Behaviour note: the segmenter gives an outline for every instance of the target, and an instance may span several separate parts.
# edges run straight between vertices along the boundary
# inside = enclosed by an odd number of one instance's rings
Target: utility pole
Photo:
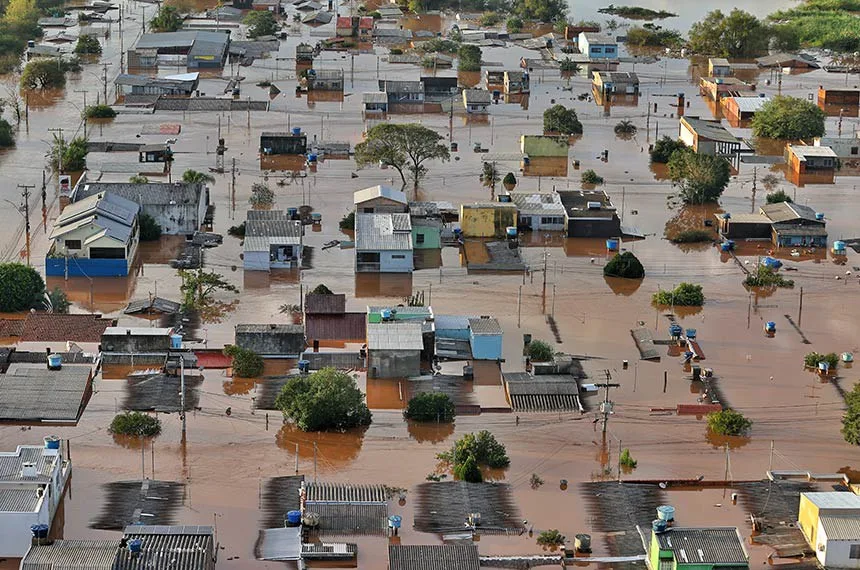
[[[521,324],[521,316],[522,294],[522,285],[519,286],[518,295],[517,313],[518,319],[518,328],[520,328]]]
[[[108,86],[107,77],[107,67],[112,64],[106,62],[101,65],[103,65],[103,90],[104,104],[107,105],[109,104],[108,100],[107,91],[107,84]]]
[[[41,196],[42,206],[42,210],[43,230],[47,232],[47,218],[46,195],[46,173],[43,169],[42,176]]]
[[[756,192],[757,190],[757,167],[753,168],[752,192],[752,204],[751,213],[755,213]]]
[[[299,445],[297,442],[295,445],[295,474],[297,475],[299,472]]]
[[[551,305],[551,317],[555,318],[554,317],[554,308],[556,292],[556,284],[553,284],[552,304]]]
[[[611,383],[611,373],[607,368],[604,372],[606,380],[603,384],[596,384],[597,387],[602,387],[605,389],[604,398],[600,408],[603,418],[602,434],[605,436],[607,429],[608,418],[611,413],[615,403],[609,400],[609,388],[619,388],[621,385],[617,383]]]
[[[84,137],[86,140],[87,136],[87,118],[86,114],[87,104],[87,90],[75,90],[76,93],[83,93],[83,106],[84,104],[83,110],[82,117]]]
[[[49,128],[48,131],[51,132],[59,132],[59,145],[57,148],[58,170],[58,175],[63,172],[63,153],[65,145],[63,134],[64,129],[60,127],[55,128]],[[59,175],[58,177],[58,191],[59,189]]]
[[[235,219],[235,213],[236,205],[235,201],[236,189],[236,159],[234,156],[232,159],[231,180],[232,179],[231,185],[232,203],[232,209],[231,211],[232,215],[231,219]]]
[[[774,440],[771,440],[770,445],[770,452],[769,463],[768,472],[772,471],[773,462],[774,446]]]
[[[22,195],[24,201],[23,206],[23,212],[19,209],[25,220],[26,244],[26,249],[27,265],[29,266],[31,262],[31,251],[30,247],[31,243],[31,234],[29,210],[29,192],[31,189],[35,189],[35,185],[30,185],[20,184],[16,187],[23,190]]]
[[[803,298],[803,287],[800,287],[800,299],[799,303],[798,320],[798,327],[802,326],[801,325],[802,320]]]
[[[313,446],[314,452],[314,483],[318,482],[317,481],[317,455],[318,449],[317,442],[314,442]]]
[[[186,387],[185,380],[184,357],[180,352],[180,409],[182,424],[182,439],[185,440],[186,436]]]

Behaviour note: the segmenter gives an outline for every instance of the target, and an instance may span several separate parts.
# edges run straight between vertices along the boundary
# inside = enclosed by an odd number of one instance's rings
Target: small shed
[[[422,330],[423,326],[421,321],[386,322],[367,325],[368,371],[368,378],[402,378],[421,375],[421,353],[424,348],[424,343]]]
[[[732,66],[726,58],[710,58],[708,62],[708,72],[711,77],[727,77],[732,75]]]
[[[117,353],[158,353],[167,352],[171,347],[172,328],[128,327],[108,327],[101,338],[102,351]]]
[[[756,112],[760,110],[763,105],[770,101],[770,97],[756,97],[748,96],[742,97],[727,97],[722,99],[722,103],[723,113],[730,125],[736,128],[746,128],[750,126]]]
[[[469,336],[473,358],[477,360],[500,360],[502,357],[502,349],[503,331],[497,319],[487,316],[469,319]]]
[[[788,144],[785,150],[785,159],[791,173],[796,179],[807,174],[815,174],[815,183],[833,183],[836,169],[838,165],[838,157],[831,147],[822,146],[792,145]]]
[[[491,101],[491,94],[489,91],[480,89],[463,89],[463,98],[465,110],[469,114],[487,114]]]
[[[482,203],[464,204],[460,205],[460,223],[463,237],[497,237],[504,236],[508,227],[517,226],[517,209],[516,204],[496,202],[480,202]]]
[[[282,358],[298,358],[305,348],[305,340],[304,327],[300,325],[286,324],[240,324],[235,326],[235,344],[240,347],[251,350],[263,356]]]
[[[407,211],[407,199],[405,193],[390,186],[384,185],[377,185],[354,192],[354,205],[357,213],[371,214],[376,213],[403,213]]]
[[[826,89],[822,86],[819,86],[817,100],[819,107],[823,109],[826,105],[837,106],[856,107],[860,106],[860,90],[856,89]]]
[[[296,128],[289,132],[263,132],[260,137],[260,153],[267,155],[304,155],[307,151],[307,135],[302,132],[300,128]]]

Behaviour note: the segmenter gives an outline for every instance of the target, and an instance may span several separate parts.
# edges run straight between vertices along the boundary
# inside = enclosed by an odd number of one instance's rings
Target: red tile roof
[[[102,318],[101,315],[44,313],[29,313],[26,318],[20,338],[21,342],[63,342],[67,341],[96,343],[100,342],[105,329],[116,324],[115,320]]]
[[[336,314],[341,315],[345,312],[346,304],[346,298],[345,294],[320,294],[308,293],[305,298],[305,314]]]
[[[373,29],[374,25],[374,21],[373,17],[366,16],[360,18],[359,27],[361,29]]]
[[[352,21],[350,17],[338,17],[336,23],[336,28],[352,28]]]
[[[314,340],[365,341],[366,337],[366,321],[367,317],[365,313],[345,313],[341,315],[309,314],[305,316],[306,338],[309,344]]]
[[[0,337],[20,337],[23,331],[25,320],[23,319],[0,319]]]
[[[225,355],[219,351],[205,350],[207,351],[200,350],[202,351],[195,351],[194,353],[198,361],[198,366],[207,369],[224,369],[229,368],[232,364],[232,358]]]

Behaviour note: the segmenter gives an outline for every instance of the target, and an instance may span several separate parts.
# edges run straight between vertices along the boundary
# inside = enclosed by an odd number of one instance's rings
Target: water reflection
[[[426,423],[410,421],[407,424],[407,430],[410,436],[418,443],[424,443],[437,444],[442,442],[449,438],[454,432],[455,427],[455,423]]]
[[[318,470],[323,473],[334,472],[347,466],[357,458],[363,444],[363,439],[367,429],[366,427],[349,430],[345,432],[303,432],[293,424],[289,423],[283,425],[275,436],[276,446],[288,452],[292,458],[298,444],[299,459],[306,461],[314,461],[314,446],[316,442]]]
[[[118,434],[112,434],[113,442],[123,448],[140,450],[142,444],[145,448],[150,447],[155,438],[153,437],[146,437],[142,438],[138,436],[134,436]]]
[[[737,436],[724,436],[716,434],[711,429],[706,428],[705,440],[716,449],[722,449],[727,446],[732,450],[740,448],[750,443],[751,439],[750,437]]]
[[[367,406],[371,409],[399,410],[405,408],[405,400],[408,396],[407,392],[408,388],[408,382],[403,379],[379,378],[367,378],[366,390]]]
[[[614,277],[604,276],[604,280],[613,292],[615,295],[629,296],[633,295],[638,290],[642,283],[643,279],[629,279]]]
[[[376,297],[386,297],[403,298],[412,295],[412,275],[407,273],[401,274],[363,273],[355,273],[355,294],[356,298]]]

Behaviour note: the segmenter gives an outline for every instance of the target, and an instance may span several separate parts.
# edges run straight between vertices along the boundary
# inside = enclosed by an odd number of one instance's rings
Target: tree
[[[91,105],[86,107],[84,113],[85,117],[89,119],[94,118],[104,119],[105,118],[112,118],[116,117],[117,113],[111,106],[103,104]]]
[[[544,133],[548,132],[559,133],[565,135],[581,135],[583,131],[582,125],[578,118],[575,110],[567,108],[560,104],[556,104],[545,111],[543,115],[543,123]]]
[[[145,184],[149,183],[149,178],[143,175],[136,174],[129,177],[129,183],[134,184]]]
[[[718,435],[729,436],[738,436],[747,435],[753,423],[740,413],[731,409],[726,409],[721,411],[711,413],[707,415],[707,421],[709,429],[714,433]]]
[[[4,119],[0,118],[0,147],[10,147],[15,145],[15,138],[13,129],[10,123]]]
[[[614,126],[614,130],[615,134],[620,137],[626,137],[628,138],[634,136],[637,132],[637,128],[631,120],[626,120],[622,120]]]
[[[275,196],[274,193],[268,185],[261,183],[254,183],[251,187],[251,195],[248,202],[255,207],[269,207],[273,205]]]
[[[505,187],[510,189],[516,186],[517,182],[516,176],[512,172],[508,172],[503,179],[502,182]]]
[[[616,254],[604,267],[604,276],[636,279],[643,278],[645,274],[644,267],[635,255],[631,252],[625,252],[620,254]]]
[[[619,458],[619,462],[621,466],[633,469],[637,467],[638,463],[631,455],[629,449],[625,448],[622,452]]]
[[[687,148],[673,153],[668,164],[668,171],[673,183],[679,186],[679,195],[685,203],[700,203],[717,201],[727,186],[730,178],[730,170],[728,162],[723,158],[709,155],[699,154]]]
[[[226,345],[223,350],[224,355],[232,358],[231,368],[232,367],[234,376],[246,378],[252,378],[260,376],[264,370],[264,359],[258,354],[252,350],[233,345]]]
[[[458,70],[470,72],[479,71],[481,70],[482,54],[480,47],[469,44],[464,44],[459,47],[457,54],[458,56]]]
[[[592,169],[589,169],[582,172],[581,177],[581,182],[584,184],[599,185],[604,183],[604,178],[600,176]]]
[[[59,58],[38,58],[30,61],[26,64],[20,79],[21,87],[25,89],[51,89],[62,88],[65,84],[66,80],[64,67]]]
[[[89,34],[84,34],[79,37],[74,50],[75,54],[83,55],[94,54],[102,54],[102,47],[97,37]]]
[[[545,362],[552,361],[554,357],[554,352],[549,344],[540,340],[534,340],[528,344],[527,354],[533,362]]]
[[[425,176],[427,171],[424,162],[431,159],[449,160],[450,154],[448,147],[442,142],[443,137],[433,130],[418,124],[404,124],[382,123],[370,128],[365,139],[355,146],[355,160],[359,167],[379,163],[392,167],[399,173],[404,186],[407,184],[406,171],[410,173],[416,190],[421,179]]]
[[[691,27],[689,33],[689,45],[692,50],[701,55],[741,58],[758,56],[767,51],[770,33],[767,27],[753,15],[738,9],[733,9],[727,16],[719,10],[709,12],[702,21],[694,23]]]
[[[490,11],[482,14],[479,20],[479,25],[486,27],[491,27],[499,24],[502,20],[501,16],[496,12]]]
[[[344,230],[355,230],[355,211],[350,211],[349,213],[345,214],[339,223],[339,229]]]
[[[834,369],[838,366],[839,360],[838,355],[834,353],[822,354],[815,352],[810,352],[804,356],[804,366],[811,368],[817,368],[820,362],[827,362],[829,369]]]
[[[668,163],[673,153],[677,150],[686,148],[686,144],[681,141],[665,135],[658,140],[657,140],[650,152],[650,158],[652,163]]]
[[[825,135],[825,112],[815,104],[804,99],[786,96],[777,96],[767,102],[755,113],[752,123],[753,135],[765,138],[797,140],[817,137]]]
[[[494,190],[501,177],[497,168],[494,162],[483,162],[482,171],[481,175],[479,177],[484,186],[492,188]]]
[[[318,284],[309,294],[322,295],[333,295],[333,292],[324,284]]]
[[[197,171],[192,169],[188,169],[183,173],[182,178],[182,182],[189,183],[214,183],[216,179],[212,175]]]
[[[566,22],[566,16],[568,5],[564,0],[514,0],[512,4],[512,11],[517,15],[525,20],[536,20],[549,23],[561,20]]]
[[[53,133],[53,141],[50,156],[51,165],[57,172],[74,172],[86,170],[86,156],[88,153],[88,144],[86,139],[82,137],[76,137],[72,141],[67,143],[61,134]]]
[[[793,280],[785,278],[771,268],[760,264],[757,269],[746,277],[743,284],[749,287],[772,287],[791,288],[795,285]]]
[[[769,204],[781,203],[783,202],[792,203],[792,198],[783,190],[782,189],[766,194],[766,203]]]
[[[454,420],[455,412],[454,404],[450,397],[446,394],[441,392],[431,392],[429,393],[421,393],[410,399],[406,408],[403,413],[405,418],[421,422],[442,422],[449,423]]]
[[[109,432],[115,435],[122,435],[142,437],[153,437],[159,435],[162,429],[161,422],[158,418],[141,412],[133,411],[119,414],[114,417],[108,429]]]
[[[483,476],[479,466],[474,456],[468,455],[462,463],[455,464],[453,468],[453,473],[456,479],[473,483],[479,483],[483,481]]]
[[[178,270],[182,282],[180,289],[183,298],[182,303],[183,308],[187,310],[199,310],[210,304],[212,294],[216,291],[221,290],[235,293],[239,292],[238,288],[225,280],[222,275],[201,269],[194,270]]]
[[[141,213],[138,218],[140,230],[140,241],[155,241],[159,240],[162,234],[162,228],[151,215],[145,213]]]
[[[182,19],[177,8],[167,5],[161,5],[153,18],[149,22],[151,32],[174,32],[182,29]]]
[[[45,294],[45,284],[41,276],[35,269],[20,263],[0,263],[0,312],[8,313],[43,307]]]
[[[576,62],[568,57],[566,57],[559,62],[559,67],[561,72],[575,75],[581,70],[581,66]]]
[[[506,24],[506,29],[508,33],[518,33],[522,31],[523,25],[523,20],[516,16],[512,16],[507,19]]]
[[[6,7],[3,17],[3,22],[11,27],[22,27],[26,26],[31,22],[36,22],[41,14],[35,0],[10,0]]]
[[[845,397],[846,409],[842,419],[842,427],[841,432],[846,442],[855,445],[860,445],[860,383],[856,383],[852,391],[847,393]]]
[[[563,545],[566,539],[567,538],[556,529],[549,529],[551,530],[542,531],[537,538],[537,544],[546,547],[554,547]]]
[[[449,451],[437,454],[438,458],[451,464],[454,475],[459,479],[471,482],[481,482],[482,478],[479,466],[483,465],[492,468],[503,468],[509,466],[510,460],[506,452],[505,446],[497,441],[493,435],[487,430],[482,430],[476,434],[472,433],[466,434],[457,440]]]
[[[283,412],[285,418],[291,419],[302,431],[342,430],[371,424],[372,415],[365,403],[365,398],[350,375],[332,368],[324,368],[312,374],[300,376],[289,380],[284,386],[275,403],[276,407]]]
[[[252,39],[262,36],[268,36],[273,35],[278,31],[279,27],[272,12],[266,11],[252,11],[244,17],[243,22],[248,27],[247,36]]]
[[[50,312],[62,314],[67,314],[70,306],[71,305],[65,292],[60,287],[57,287],[46,293],[46,305]]]
[[[681,282],[674,290],[661,290],[654,294],[652,301],[655,305],[671,306],[669,305],[682,306],[703,306],[705,298],[701,286],[685,282]]]
[[[713,233],[706,230],[698,229],[691,229],[687,230],[684,230],[676,234],[675,237],[671,238],[672,243],[678,244],[689,243],[700,243],[713,241],[714,237]]]

